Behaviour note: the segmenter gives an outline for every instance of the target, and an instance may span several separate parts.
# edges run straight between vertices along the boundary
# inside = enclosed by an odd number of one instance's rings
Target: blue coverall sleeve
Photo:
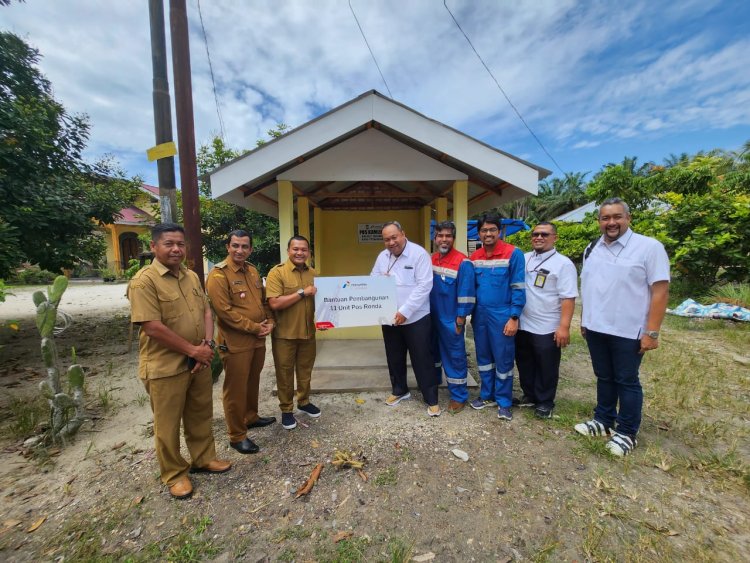
[[[476,301],[475,273],[473,263],[469,260],[464,260],[459,267],[458,276],[457,301],[457,316],[461,317],[465,317],[472,314]]]
[[[525,283],[525,258],[523,252],[517,248],[512,253],[509,266],[510,272],[511,300],[511,316],[516,315],[520,316],[526,302]]]

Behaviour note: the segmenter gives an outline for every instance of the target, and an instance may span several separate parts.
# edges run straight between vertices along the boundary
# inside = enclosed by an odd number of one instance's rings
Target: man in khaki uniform
[[[129,284],[128,295],[131,305],[131,322],[141,325],[139,345],[139,374],[149,395],[154,418],[155,448],[160,467],[161,478],[174,498],[189,498],[193,490],[187,472],[223,473],[231,468],[231,462],[217,460],[212,429],[212,380],[210,366],[213,355],[213,322],[211,311],[197,275],[182,265],[185,254],[184,228],[176,224],[166,223],[153,227],[150,247],[155,256],[154,262],[138,271]],[[184,425],[186,444],[192,460],[192,466],[180,454],[180,422]]]
[[[223,402],[226,423],[231,447],[242,454],[258,453],[259,448],[247,435],[247,429],[267,426],[275,422],[275,417],[258,417],[258,397],[260,376],[265,358],[265,337],[273,330],[273,314],[265,302],[263,284],[256,268],[246,261],[252,251],[252,237],[246,230],[234,230],[227,236],[227,258],[214,267],[207,278],[207,292],[218,321],[218,337],[224,369]]]
[[[275,312],[277,324],[272,334],[273,355],[275,363],[278,395],[282,417],[282,426],[289,431],[297,426],[293,411],[295,368],[297,385],[296,399],[298,408],[314,418],[320,417],[321,411],[309,401],[311,375],[316,355],[316,348],[314,314],[314,296],[317,290],[313,283],[316,272],[306,264],[310,255],[309,242],[304,236],[293,236],[288,243],[288,259],[285,263],[277,265],[269,272],[266,282],[266,294],[270,308]]]

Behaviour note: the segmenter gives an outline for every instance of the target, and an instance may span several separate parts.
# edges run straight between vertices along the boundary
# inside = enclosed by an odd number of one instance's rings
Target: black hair
[[[436,236],[440,231],[447,230],[451,230],[451,235],[454,239],[456,235],[456,227],[453,221],[444,221],[436,224],[434,232]]]
[[[478,231],[487,223],[496,225],[499,231],[501,228],[501,219],[499,215],[495,214],[484,214],[478,219],[477,226]]]
[[[301,235],[293,235],[289,240],[287,245],[287,249],[289,250],[293,241],[295,240],[300,241],[304,241],[307,243],[308,249],[310,248],[310,244],[309,240],[305,237]]]
[[[249,239],[250,245],[252,248],[253,242],[252,234],[245,230],[241,229],[237,229],[230,232],[227,237],[224,244],[229,245],[233,236],[240,238],[248,237]]]
[[[180,232],[184,235],[185,232],[183,227],[175,223],[161,223],[152,227],[151,232],[151,240],[156,243],[161,238],[163,234],[170,232]]]

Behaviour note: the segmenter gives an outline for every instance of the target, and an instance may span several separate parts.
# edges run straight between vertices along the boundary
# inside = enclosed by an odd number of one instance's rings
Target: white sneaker
[[[592,437],[611,436],[612,432],[611,428],[606,428],[603,424],[595,419],[580,423],[575,425],[574,430],[581,435]]]
[[[431,406],[428,406],[427,410],[427,414],[431,417],[436,417],[440,416],[442,411],[441,410],[439,405],[435,405]]]
[[[609,453],[617,457],[624,457],[630,454],[637,445],[637,439],[633,437],[615,432],[611,439],[607,443],[605,446]]]
[[[395,406],[403,400],[407,400],[411,398],[410,391],[405,394],[400,396],[391,395],[385,400],[385,404],[389,406]]]

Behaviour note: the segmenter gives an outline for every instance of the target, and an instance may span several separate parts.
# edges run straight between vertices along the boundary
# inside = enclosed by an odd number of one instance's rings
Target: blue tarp
[[[519,219],[501,219],[501,238],[505,238],[505,236],[510,235],[522,230],[530,230],[530,227],[523,221]],[[467,222],[468,240],[479,240],[479,235],[477,229],[477,220],[469,220]],[[436,223],[435,220],[431,221],[430,234],[431,240],[434,239],[434,231]]]
[[[687,299],[674,309],[668,309],[667,312],[679,316],[704,318],[727,319],[750,322],[750,309],[724,303],[717,303],[706,305],[702,305],[691,299]]]

